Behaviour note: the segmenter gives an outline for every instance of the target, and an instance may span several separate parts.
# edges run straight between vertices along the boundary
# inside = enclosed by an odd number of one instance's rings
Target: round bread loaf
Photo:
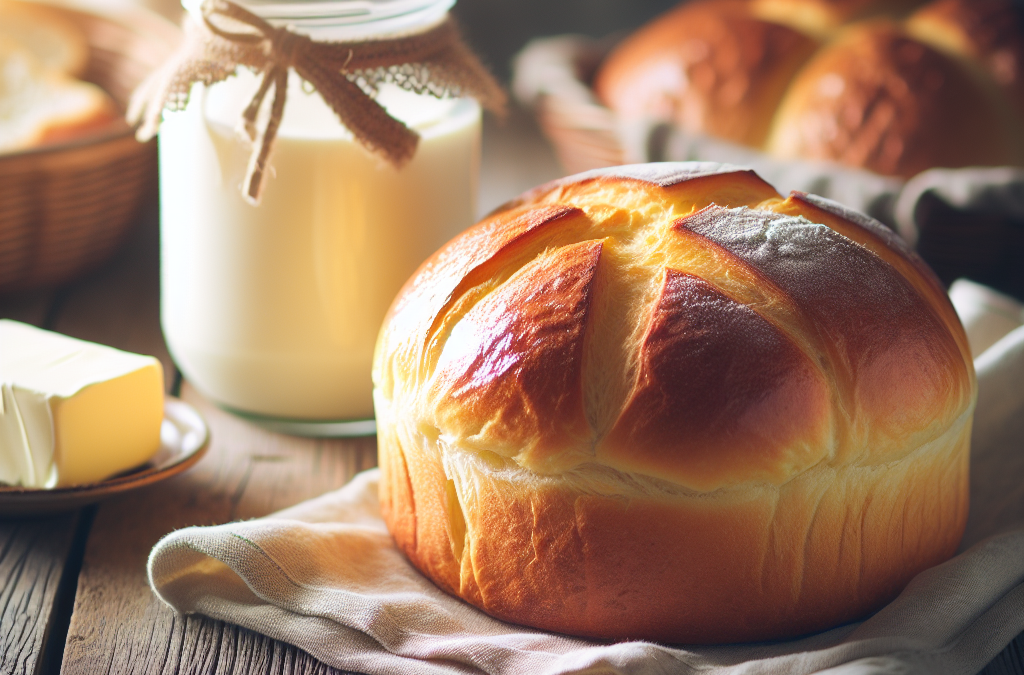
[[[625,118],[650,117],[674,121],[690,131],[701,132],[755,147],[763,145],[769,131],[774,110],[796,71],[818,46],[817,41],[785,25],[758,20],[743,0],[721,0],[682,5],[634,35],[605,62],[596,83],[598,94]]]
[[[903,16],[921,2],[913,0],[885,3],[878,0],[700,0],[684,3],[637,31],[608,55],[593,81],[596,95],[623,119],[643,118],[670,121],[686,131],[705,133],[763,150],[778,157],[834,161],[888,175],[907,177],[931,167],[1020,164],[1024,161],[1024,92],[1020,73],[1024,67],[1023,20],[1011,0],[932,0],[904,20]]]
[[[976,391],[973,368],[963,329],[941,286],[922,262],[882,225],[826,200],[796,193],[785,199],[752,172],[709,163],[648,164],[586,173],[540,187],[499,210],[446,245],[424,264],[397,296],[379,336],[374,368],[383,515],[401,551],[441,588],[498,618],[551,631],[598,638],[633,638],[675,643],[718,643],[782,638],[815,631],[863,616],[893,599],[914,575],[955,553],[967,516],[969,438]]]

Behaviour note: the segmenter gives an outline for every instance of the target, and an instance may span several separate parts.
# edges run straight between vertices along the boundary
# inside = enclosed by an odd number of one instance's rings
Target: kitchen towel
[[[411,567],[395,547],[378,511],[376,469],[362,473],[344,488],[259,520],[177,530],[156,544],[148,565],[153,591],[179,613],[199,613],[236,624],[295,645],[332,667],[373,675],[486,673],[495,675],[618,674],[622,675],[828,673],[838,674],[911,673],[973,675],[1024,629],[1024,311],[1016,301],[970,281],[957,281],[950,293],[975,348],[979,395],[972,440],[971,511],[960,552],[952,560],[920,573],[896,600],[866,620],[792,641],[722,646],[669,646],[644,642],[602,643],[546,633],[498,621],[440,591]]]

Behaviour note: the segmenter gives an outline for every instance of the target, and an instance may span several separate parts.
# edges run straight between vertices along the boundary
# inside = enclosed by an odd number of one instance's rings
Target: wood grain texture
[[[17,320],[78,337],[137,352],[153,354],[163,361],[168,385],[174,381],[174,368],[164,344],[159,325],[158,227],[156,198],[151,198],[125,246],[107,266],[66,287],[0,297],[0,317]],[[63,586],[74,594],[80,551],[73,561],[68,559],[72,542],[88,528],[79,512],[48,518],[0,521],[0,609],[0,673],[35,673],[45,664],[56,671],[65,639],[66,613],[54,624],[60,609],[61,575],[72,575]]]
[[[44,518],[4,518],[0,512],[0,675],[38,673],[43,666],[51,630],[57,617],[61,581],[65,574],[75,572],[68,569],[70,548],[81,523],[78,511]],[[23,293],[0,296],[0,318],[14,320],[46,328],[57,293],[52,288]]]
[[[232,673],[256,673],[268,675],[341,675],[345,673],[324,664],[298,648],[236,626],[200,616],[172,617],[171,640],[162,653],[137,654],[129,657],[134,661],[124,672],[141,673],[202,673],[210,675]],[[108,672],[119,672],[115,656]]]
[[[326,440],[302,439],[269,432],[216,408],[186,384],[181,396],[196,407],[209,423],[213,440],[207,456],[189,472],[168,481],[102,504],[98,512],[87,546],[66,646],[62,673],[166,673],[327,672],[301,651],[203,617],[178,617],[158,601],[146,585],[145,562],[152,546],[169,531],[191,525],[206,525],[262,516],[344,485],[355,473],[376,465],[376,439]]]
[[[79,516],[77,512],[47,518],[7,520],[0,521],[0,674],[33,674],[39,672],[47,636],[54,619],[59,585],[64,572]]]

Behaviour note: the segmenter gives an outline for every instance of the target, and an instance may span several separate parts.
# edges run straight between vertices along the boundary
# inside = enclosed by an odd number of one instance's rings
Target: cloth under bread
[[[918,575],[897,599],[867,620],[789,642],[709,647],[666,646],[643,642],[597,643],[504,624],[445,594],[414,570],[396,549],[378,512],[376,469],[360,474],[346,487],[262,519],[210,527],[187,528],[168,535],[154,548],[150,560],[150,578],[154,591],[177,612],[206,614],[296,645],[332,667],[369,674],[472,673],[508,674],[615,673],[644,675],[686,673],[927,673],[970,674],[979,671],[1024,629],[1024,309],[1013,300],[970,282],[957,282],[952,296],[971,336],[979,325],[990,346],[976,358],[979,394],[972,444],[971,513],[959,555]],[[1017,322],[1005,319],[1016,308]]]

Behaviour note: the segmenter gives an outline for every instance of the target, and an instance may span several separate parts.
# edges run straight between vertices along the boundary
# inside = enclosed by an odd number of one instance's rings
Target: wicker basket
[[[551,142],[562,165],[570,173],[623,164],[627,159],[615,114],[597,100],[589,85],[598,66],[611,46],[610,42],[571,35],[536,40],[516,58],[513,87],[518,100],[533,109],[542,130]]]
[[[118,119],[103,130],[73,142],[0,155],[0,294],[62,284],[103,263],[118,247],[133,224],[143,199],[154,194],[156,179],[156,143],[139,144],[127,124]],[[171,23],[145,10],[133,9],[117,14],[117,18],[61,8],[85,33],[90,45],[90,60],[84,78],[104,88],[122,108],[136,84],[167,57],[180,41],[180,31]]]

